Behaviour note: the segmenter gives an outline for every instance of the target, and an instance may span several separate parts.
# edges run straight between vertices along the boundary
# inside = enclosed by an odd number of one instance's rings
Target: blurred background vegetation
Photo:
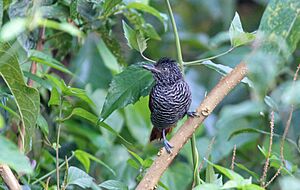
[[[0,163],[8,164],[15,172],[24,189],[56,189],[57,175],[55,175],[57,150],[59,154],[61,189],[133,189],[151,164],[161,146],[161,143],[148,143],[151,127],[147,93],[153,81],[150,74],[132,66],[145,61],[136,49],[136,37],[143,45],[147,40],[147,48],[143,54],[154,61],[162,57],[177,58],[175,42],[165,2],[158,0],[59,0],[23,1],[5,0],[0,2],[1,78],[0,105]],[[201,101],[222,77],[220,73],[226,73],[233,68],[248,56],[248,63],[253,65],[250,77],[255,87],[251,88],[248,83],[241,83],[227,96],[196,132],[196,141],[200,162],[205,158],[228,169],[231,167],[233,150],[236,145],[234,170],[244,178],[243,183],[259,185],[269,146],[271,111],[275,112],[274,121],[275,125],[272,146],[270,165],[265,182],[269,181],[280,168],[282,173],[267,187],[271,189],[299,189],[300,185],[298,164],[300,164],[299,154],[300,116],[299,82],[295,84],[292,92],[291,83],[300,59],[300,50],[297,44],[300,34],[299,2],[292,0],[285,2],[273,0],[270,4],[282,3],[282,7],[291,5],[291,10],[296,10],[296,16],[287,10],[281,18],[283,24],[292,20],[291,38],[282,41],[275,38],[276,44],[283,53],[277,56],[260,53],[249,55],[255,45],[248,43],[233,45],[229,30],[236,11],[239,15],[244,29],[249,35],[255,35],[258,28],[263,29],[260,23],[268,2],[267,0],[170,0],[179,33],[184,61],[193,61],[225,53],[207,64],[197,64],[185,67],[185,77],[192,90],[193,102],[190,110],[195,110]],[[182,190],[193,188],[193,157],[190,143],[187,143],[163,176],[158,189]],[[230,178],[225,173],[214,176],[218,171],[204,161],[201,165],[200,176],[202,180],[215,185],[197,189],[220,189]],[[284,146],[285,166],[280,157],[281,139],[288,120],[291,105],[294,106],[290,127]],[[19,144],[29,159],[18,151],[17,142],[20,137],[20,120],[24,123],[26,130],[24,143]],[[0,188],[7,189],[4,182],[0,180]],[[127,91],[129,84],[137,84]],[[37,63],[37,72],[31,69]],[[25,86],[27,80],[29,85],[33,88]],[[241,185],[234,188],[243,189]]]

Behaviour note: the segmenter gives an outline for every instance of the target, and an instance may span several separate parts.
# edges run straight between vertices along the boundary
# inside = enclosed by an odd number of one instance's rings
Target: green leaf
[[[29,58],[31,61],[35,61],[42,64],[46,65],[50,67],[68,74],[73,75],[73,73],[67,69],[64,65],[50,56],[40,51],[35,50],[31,50],[27,53],[29,53]]]
[[[258,186],[260,185],[252,184],[248,184],[244,186],[243,185],[243,190],[265,190],[265,188]]]
[[[161,40],[161,39],[159,35],[151,24],[147,23],[145,25],[145,31],[147,34],[147,35],[150,39]]]
[[[105,64],[110,64],[110,62],[104,63],[104,58],[101,56],[99,51],[101,51],[99,47],[99,35],[95,33],[89,33],[88,37],[86,38],[84,43],[77,55],[73,63],[74,73],[76,73],[76,81],[84,86],[87,84],[91,84],[93,89],[107,89],[112,79],[112,75],[110,71]]]
[[[23,71],[25,77],[29,78],[36,82],[46,89],[51,90],[52,88],[52,87],[49,81],[46,80],[38,76],[27,71]]]
[[[102,58],[104,63],[106,67],[110,69],[112,72],[117,73],[120,71],[120,67],[116,58],[112,53],[107,47],[106,45],[101,38],[98,38],[100,39],[95,42],[99,53]]]
[[[151,87],[153,83],[153,79],[150,72],[148,72],[137,65],[132,65],[127,67],[124,71],[114,77],[110,85],[101,113],[101,118],[106,119],[114,110],[122,108],[129,104],[135,103],[141,96],[145,96],[149,94]]]
[[[9,41],[15,38],[23,32],[26,28],[26,24],[27,20],[24,18],[15,18],[6,23],[2,28],[0,34],[0,41],[7,42],[5,41]]]
[[[86,152],[76,150],[74,154],[75,156],[80,162],[84,167],[87,173],[89,173],[90,165],[90,159],[85,155],[87,154],[82,154]]]
[[[138,170],[140,167],[139,163],[137,163],[137,161],[131,158],[127,160],[127,164],[128,164],[134,168]]]
[[[232,46],[235,47],[248,43],[254,40],[255,39],[255,35],[253,34],[244,32],[240,19],[240,18],[237,12],[236,12],[229,29],[229,35],[231,43]]]
[[[90,162],[90,160],[92,160],[100,164],[106,168],[115,176],[116,176],[116,174],[114,170],[105,163],[99,159],[92,155],[84,151],[80,150],[77,150],[74,152],[76,157],[84,166],[87,172],[89,172]]]
[[[289,56],[293,53],[300,39],[300,20],[299,13],[300,1],[296,0],[288,0],[284,1],[276,0],[271,0],[265,10],[256,37],[255,50],[250,55],[246,57],[245,61],[249,69],[249,77],[253,82],[255,91],[258,97],[264,98],[270,87],[276,84],[276,80],[284,65],[288,63]],[[272,64],[265,64],[270,63]]]
[[[57,22],[52,20],[44,19],[41,18],[37,20],[37,24],[42,27],[45,26],[45,27],[54,29],[66,32],[73,36],[82,37],[84,36],[83,32],[78,29],[78,28],[73,25],[69,23],[64,22],[62,23]]]
[[[220,190],[220,187],[218,185],[214,184],[203,184],[199,185],[192,189],[195,190]]]
[[[5,124],[3,116],[0,114],[0,131],[5,125]]]
[[[40,114],[39,113],[37,120],[37,125],[38,125],[45,136],[48,136],[49,132],[49,129],[48,124],[44,117]]]
[[[67,182],[66,186],[73,185],[77,185],[82,188],[90,188],[92,185],[94,179],[86,173],[80,169],[72,166],[68,168],[68,175]]]
[[[54,87],[53,89],[52,87],[50,98],[48,104],[48,106],[52,106],[52,105],[56,106],[60,105],[60,100],[61,102],[60,98],[61,98],[59,93],[57,89]]]
[[[102,182],[104,183],[99,184],[100,187],[110,190],[128,190],[128,188],[125,184],[120,181],[113,180],[109,180],[107,181]]]
[[[2,27],[3,15],[3,10],[4,12],[3,5],[3,1],[0,1],[0,27]]]
[[[216,180],[216,175],[213,168],[213,165],[209,164],[206,169],[205,180],[206,183],[214,183]],[[211,156],[210,155],[209,160],[211,160]]]
[[[127,151],[139,162],[142,166],[144,162],[144,161],[141,157],[134,152],[127,149]]]
[[[21,153],[16,145],[1,135],[0,136],[0,145],[1,149],[0,156],[0,163],[9,165],[9,166],[18,172],[30,173],[32,172],[32,168],[29,162],[29,160],[25,155]]]
[[[148,105],[149,98],[147,97],[144,97],[140,98],[138,102],[137,102],[133,105],[129,105],[124,108],[124,114],[127,126],[130,133],[137,141],[140,145],[145,145],[150,142],[149,141],[149,133],[151,129],[152,125],[150,119],[150,111],[149,109],[145,109],[145,105]]]
[[[64,121],[69,119],[73,116],[78,116],[83,118],[86,119],[92,123],[96,126],[98,126],[102,127],[106,129],[110,132],[118,137],[119,137],[123,144],[127,147],[131,147],[132,145],[131,143],[126,140],[117,132],[114,129],[104,122],[99,121],[98,117],[92,113],[89,112],[81,108],[76,108],[74,109],[73,109],[70,115],[63,119],[61,120]]]
[[[24,77],[19,65],[14,46],[12,48],[7,44],[0,44],[0,74],[9,88],[13,95],[18,108],[21,120],[26,132],[24,146],[25,144],[25,152],[29,151],[31,148],[31,141],[36,123],[37,118],[40,110],[40,101],[39,92],[35,89],[27,86],[24,81]]]
[[[167,25],[167,19],[168,17],[164,14],[161,13],[154,8],[146,4],[145,4],[138,2],[132,2],[127,5],[127,8],[131,8],[145,12],[146,12],[156,17],[157,18],[158,18],[165,28],[166,31]]]
[[[137,35],[136,31],[134,31],[123,19],[122,24],[123,22],[123,27],[124,35],[127,40],[127,43],[129,47],[138,51],[139,51],[139,46],[137,40]]]
[[[104,10],[102,14],[105,16],[108,15],[113,8],[122,2],[122,0],[105,0],[103,6],[103,10]]]
[[[277,36],[285,39],[289,50],[289,54],[294,51],[299,41],[300,37],[300,19],[299,14],[300,0],[287,0],[283,1],[279,0],[270,0],[261,20],[259,28],[259,32],[262,32],[271,37]]]
[[[140,35],[137,36],[137,41],[138,47],[140,52],[143,53],[147,48],[147,39],[146,39]]]
[[[64,79],[59,79],[51,75],[46,75],[49,80],[52,84],[53,85],[53,89],[57,87],[59,88],[63,95],[71,96],[76,97],[84,101],[90,105],[91,106],[95,106],[94,102],[91,99],[86,93],[85,90],[77,88],[75,88],[67,86],[63,80]]]
[[[254,172],[250,170],[245,166],[241,164],[237,163],[235,165],[239,168],[245,171],[255,178],[258,182],[259,180],[259,175]]]
[[[277,111],[279,110],[278,107],[277,103],[269,96],[265,96],[264,101],[272,110]]]
[[[245,181],[244,180],[244,178],[242,176],[235,172],[231,170],[221,166],[214,164],[211,162],[207,160],[205,161],[207,162],[211,165],[213,166],[223,174],[231,180],[233,180],[237,182]]]

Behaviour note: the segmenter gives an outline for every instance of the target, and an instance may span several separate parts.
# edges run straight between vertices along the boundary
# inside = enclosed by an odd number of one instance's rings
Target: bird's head
[[[153,75],[156,82],[156,83],[164,85],[171,85],[177,82],[178,81],[183,79],[183,77],[180,69],[178,65],[174,60],[167,58],[162,58],[159,60],[154,64],[145,64],[144,63],[143,68],[148,70],[152,72]]]

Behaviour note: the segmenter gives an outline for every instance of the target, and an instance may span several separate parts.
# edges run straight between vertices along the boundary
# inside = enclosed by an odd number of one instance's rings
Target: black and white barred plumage
[[[155,80],[155,84],[152,89],[150,95],[149,106],[151,113],[151,120],[154,127],[151,135],[150,140],[152,140],[163,137],[162,132],[164,129],[168,133],[172,127],[176,126],[176,123],[186,115],[191,104],[191,92],[187,83],[185,82],[179,67],[175,61],[168,58],[163,58],[153,65],[144,65],[144,68],[151,71]]]

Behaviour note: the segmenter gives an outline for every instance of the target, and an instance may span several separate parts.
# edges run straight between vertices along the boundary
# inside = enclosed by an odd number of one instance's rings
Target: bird
[[[172,128],[176,127],[177,122],[182,119],[185,115],[196,116],[196,112],[190,112],[188,111],[192,102],[191,91],[188,84],[184,79],[183,75],[176,61],[170,58],[164,57],[153,64],[143,64],[142,67],[152,73],[155,83],[150,92],[149,101],[149,107],[151,114],[151,123],[153,124],[153,128],[150,137],[150,142],[156,139],[163,140],[164,146],[167,152],[170,153],[173,146],[167,141],[166,135],[172,131]]]

